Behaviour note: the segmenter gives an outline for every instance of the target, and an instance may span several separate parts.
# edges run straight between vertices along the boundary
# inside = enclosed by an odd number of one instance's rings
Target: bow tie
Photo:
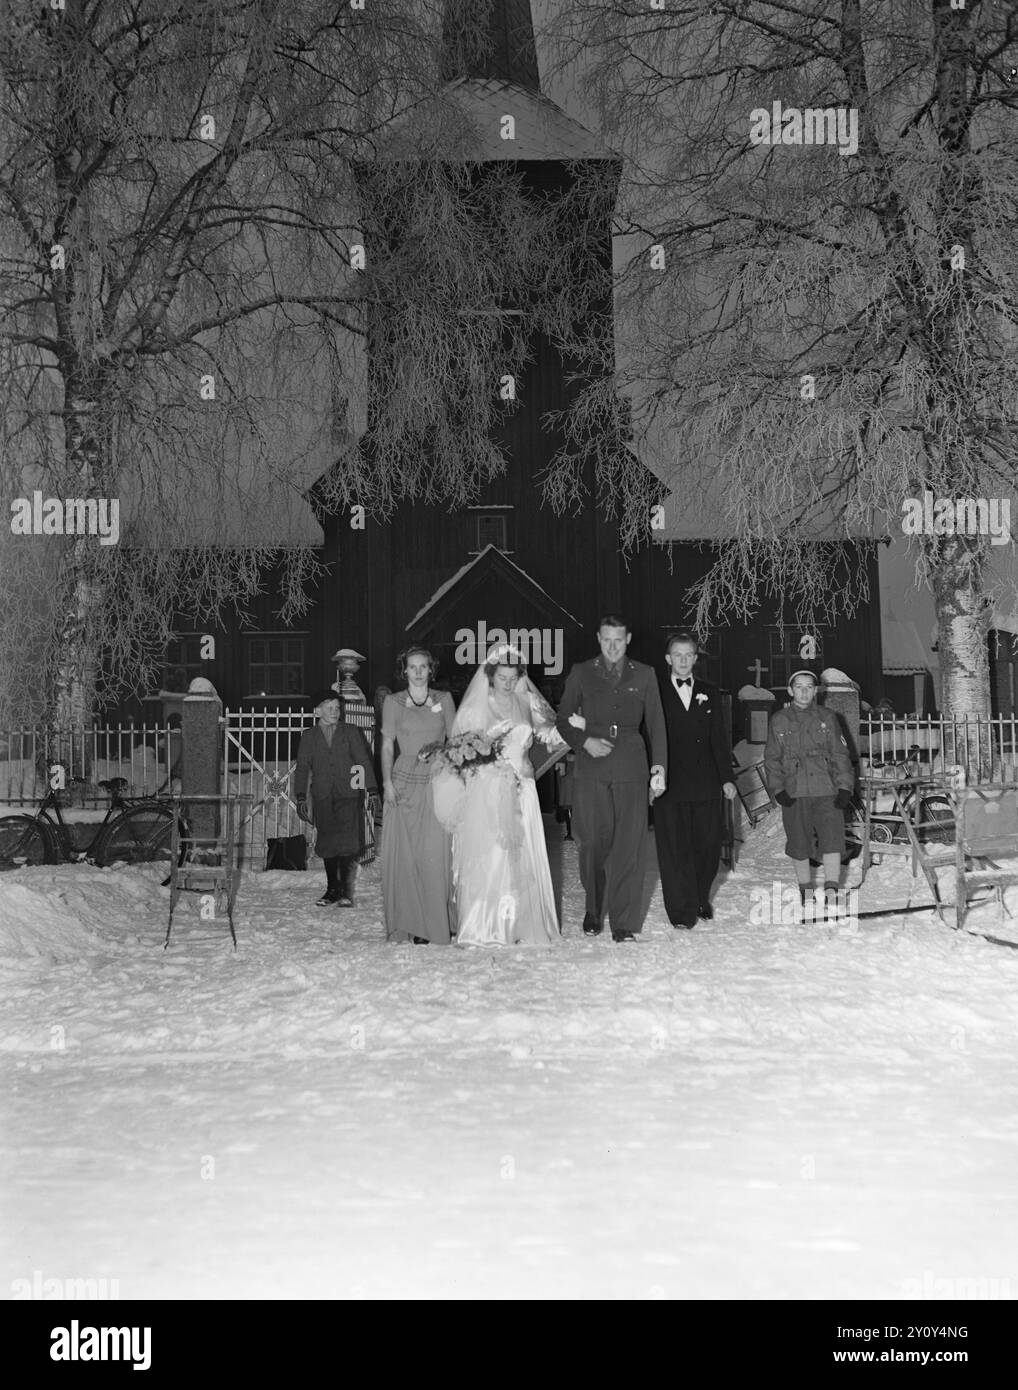
[[[693,682],[693,678],[681,678],[675,677],[674,679],[677,687],[687,686],[691,686]]]

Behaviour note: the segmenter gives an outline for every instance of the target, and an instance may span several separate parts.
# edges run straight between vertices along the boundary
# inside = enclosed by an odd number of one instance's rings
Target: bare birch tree
[[[1018,414],[1018,8],[994,0],[561,0],[550,21],[562,63],[578,71],[607,138],[627,159],[616,227],[623,249],[616,287],[619,368],[613,384],[632,399],[636,451],[679,498],[714,508],[730,539],[718,543],[713,568],[695,596],[697,624],[708,628],[723,613],[747,615],[769,589],[803,616],[849,614],[863,592],[863,576],[834,588],[834,546],[816,543],[817,524],[845,537],[904,533],[903,519],[923,498],[1014,500]],[[938,618],[943,707],[952,714],[989,712],[985,563],[994,537],[949,532],[946,509],[935,532],[914,538],[918,578],[932,587]],[[575,459],[562,458],[549,484],[560,504],[576,486],[576,456],[594,459],[603,495],[631,498],[623,525],[630,543],[647,537],[646,480],[633,452],[621,447],[607,383],[594,382],[570,420]]]
[[[265,516],[267,475],[302,495],[311,461],[331,462],[369,321],[388,377],[385,419],[376,423],[369,464],[354,451],[330,476],[331,499],[383,509],[401,495],[455,499],[504,462],[488,442],[495,381],[523,352],[527,326],[461,312],[526,300],[546,257],[533,213],[510,176],[485,184],[485,218],[514,253],[498,257],[463,212],[465,165],[432,161],[407,179],[417,157],[470,140],[461,112],[443,100],[437,47],[442,17],[440,0],[172,0],[55,0],[50,6],[15,3],[0,14],[0,333],[4,402],[0,460],[6,497],[120,498],[123,512],[119,545],[101,545],[94,536],[4,537],[9,583],[0,644],[0,712],[9,719],[44,712],[58,723],[78,722],[120,693],[152,682],[177,611],[208,622],[259,590],[267,563],[283,562],[283,620],[300,614],[318,564],[312,548],[288,543],[221,544]],[[364,252],[365,224],[392,223],[409,210],[419,234]],[[441,448],[439,468],[421,454],[422,424]],[[464,43],[480,42],[463,12]],[[25,661],[26,626],[36,664]]]

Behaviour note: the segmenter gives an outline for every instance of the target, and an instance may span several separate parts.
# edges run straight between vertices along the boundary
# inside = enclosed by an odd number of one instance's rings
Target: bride
[[[452,833],[452,856],[458,924],[458,945],[547,944],[560,939],[536,785],[527,751],[535,736],[553,748],[563,743],[555,728],[555,714],[530,680],[520,653],[505,643],[491,649],[470,684],[454,720],[449,756],[455,766],[443,765],[432,781],[436,816]],[[493,742],[494,760],[477,764],[465,772],[456,766],[457,737],[482,734]]]

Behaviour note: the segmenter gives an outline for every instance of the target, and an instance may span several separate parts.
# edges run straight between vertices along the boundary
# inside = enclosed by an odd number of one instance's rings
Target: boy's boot
[[[823,921],[823,898],[812,884],[799,884],[800,896],[802,907],[802,920],[804,925],[809,926],[814,925],[819,921]]]
[[[827,921],[837,922],[841,916],[840,888],[838,883],[827,881],[824,886],[824,914]]]
[[[341,887],[338,874],[339,859],[334,856],[323,860],[327,877],[327,885],[326,890],[322,897],[318,900],[317,905],[330,905],[339,901],[341,894]]]
[[[338,900],[340,907],[352,907],[355,901],[354,896],[357,868],[357,856],[343,856],[338,859],[340,874],[340,890]]]

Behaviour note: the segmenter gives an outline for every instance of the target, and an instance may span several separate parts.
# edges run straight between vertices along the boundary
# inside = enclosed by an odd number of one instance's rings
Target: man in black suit
[[[691,677],[698,654],[698,640],[692,632],[682,631],[669,635],[665,654],[670,676],[661,686],[668,741],[667,790],[654,804],[655,836],[664,900],[669,920],[674,927],[693,928],[698,917],[704,920],[714,917],[708,896],[720,862],[722,831],[722,796],[731,801],[736,796],[730,743],[719,688]]]

